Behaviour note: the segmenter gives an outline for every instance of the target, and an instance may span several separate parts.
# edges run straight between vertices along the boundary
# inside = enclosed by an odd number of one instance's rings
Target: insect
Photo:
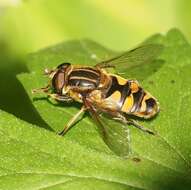
[[[148,119],[156,115],[159,111],[159,103],[152,95],[140,86],[137,80],[130,79],[126,79],[116,74],[109,73],[107,69],[111,67],[115,68],[117,71],[121,69],[124,70],[128,70],[132,65],[135,66],[151,62],[159,55],[162,49],[161,45],[152,44],[148,45],[144,45],[123,53],[113,58],[98,63],[94,66],[87,66],[73,65],[69,63],[62,63],[55,69],[51,70],[45,69],[45,74],[50,77],[49,83],[46,87],[38,89],[34,89],[33,92],[44,92],[54,100],[67,102],[76,101],[82,103],[82,106],[78,113],[66,124],[64,128],[59,134],[64,135],[73,125],[80,115],[87,111],[88,111],[94,121],[95,122],[104,141],[113,152],[122,157],[127,157],[130,153],[130,135],[127,125],[131,125],[141,130],[150,134],[154,134],[154,132],[142,126],[131,117],[132,116]]]

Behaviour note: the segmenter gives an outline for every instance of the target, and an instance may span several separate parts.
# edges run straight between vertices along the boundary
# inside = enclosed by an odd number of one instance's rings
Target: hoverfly
[[[104,141],[113,152],[120,156],[127,157],[130,152],[130,139],[129,130],[126,125],[131,125],[141,130],[150,134],[155,134],[152,131],[142,126],[130,116],[135,116],[146,119],[155,116],[159,111],[159,103],[154,97],[140,86],[137,80],[127,79],[115,74],[110,73],[106,70],[111,67],[118,69],[127,70],[131,65],[135,66],[151,62],[158,56],[162,49],[162,45],[151,44],[149,45],[144,45],[123,53],[116,57],[98,63],[94,66],[87,66],[73,65],[69,63],[62,63],[55,69],[51,70],[45,69],[45,74],[50,77],[50,82],[46,87],[38,89],[34,89],[33,92],[45,92],[50,97],[58,101],[65,102],[76,101],[82,103],[82,106],[78,113],[66,124],[64,128],[59,134],[64,135],[73,125],[80,115],[86,111],[88,111],[92,118],[95,122]]]

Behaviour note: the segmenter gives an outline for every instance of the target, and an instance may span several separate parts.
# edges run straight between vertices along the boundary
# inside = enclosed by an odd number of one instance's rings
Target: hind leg
[[[130,118],[127,117],[129,116],[125,116],[122,114],[118,114],[116,118],[113,118],[129,125],[131,125],[141,130],[142,131],[152,135],[155,135],[155,132],[149,129],[148,129],[141,125],[137,122],[134,120]]]
[[[127,119],[127,124],[132,125],[137,128],[144,132],[149,133],[147,134],[155,135],[155,132],[149,129],[148,129],[141,125],[137,122],[133,120]]]

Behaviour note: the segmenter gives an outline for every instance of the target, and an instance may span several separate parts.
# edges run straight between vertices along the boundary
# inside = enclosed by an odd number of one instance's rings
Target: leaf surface
[[[74,64],[80,64],[89,65],[98,62],[93,58],[102,59],[114,55],[116,52],[111,51],[89,40],[67,42],[56,46],[45,49],[30,55],[28,65],[30,72],[19,75],[19,78],[40,115],[46,122],[50,126],[49,130],[45,129],[41,126],[32,125],[16,118],[4,112],[0,112],[0,134],[1,138],[0,157],[0,179],[1,189],[49,189],[115,189],[119,190],[128,189],[154,189],[158,190],[169,189],[189,189],[191,186],[191,117],[189,113],[191,105],[191,76],[191,50],[190,46],[178,30],[172,30],[165,36],[155,36],[149,39],[149,43],[161,43],[166,47],[161,57],[165,62],[154,72],[152,66],[142,66],[141,70],[125,71],[131,74],[136,73],[136,78],[144,67],[148,71],[141,75],[144,80],[140,83],[144,88],[153,94],[159,100],[161,107],[161,112],[157,117],[149,121],[138,121],[146,127],[151,128],[157,132],[157,136],[151,136],[129,126],[131,134],[131,147],[135,155],[141,159],[140,163],[127,159],[123,159],[113,154],[103,142],[95,128],[94,124],[87,114],[63,137],[57,136],[55,133],[63,128],[64,124],[79,110],[80,104],[57,104],[47,101],[46,95],[31,95],[31,89],[47,85],[47,80],[42,74],[43,69],[55,67],[62,62],[71,62]]]

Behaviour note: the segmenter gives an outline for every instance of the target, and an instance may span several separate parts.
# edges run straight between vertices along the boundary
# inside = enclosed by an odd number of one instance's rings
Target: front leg
[[[45,87],[37,89],[33,89],[32,91],[33,95],[35,93],[45,93],[50,97],[55,100],[62,102],[70,102],[74,100],[70,97],[66,95],[64,96],[65,95],[61,95],[54,93],[49,93],[50,88],[50,84],[49,84]]]
[[[58,94],[54,94],[48,93],[47,95],[53,99],[61,102],[70,102],[74,100],[70,97],[68,96],[63,96]]]

